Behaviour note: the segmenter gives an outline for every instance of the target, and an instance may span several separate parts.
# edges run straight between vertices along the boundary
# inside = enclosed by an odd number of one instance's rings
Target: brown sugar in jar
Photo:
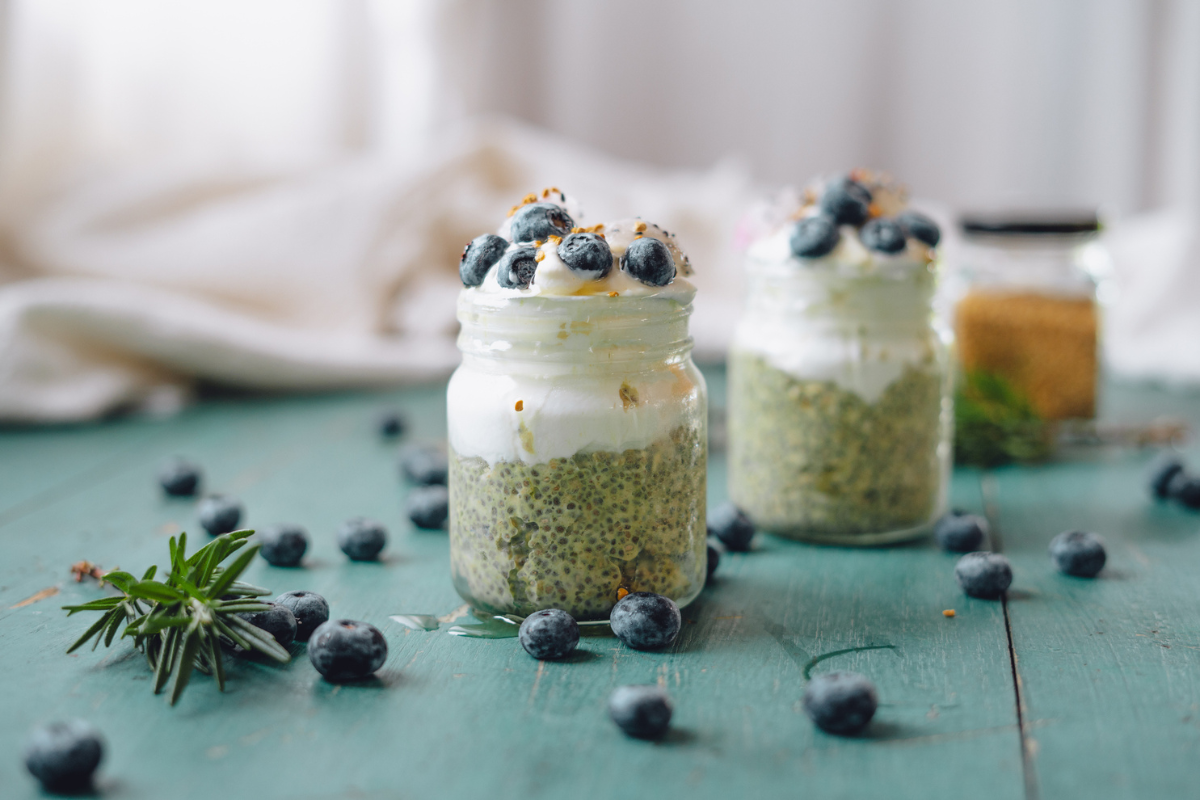
[[[1097,375],[1097,318],[1095,302],[1089,297],[1055,296],[1024,292],[971,291],[957,304],[955,329],[960,361],[965,370],[990,372],[1004,377],[1025,394],[1039,414],[1046,419],[1092,418],[1095,414]]]
[[[964,283],[953,313],[958,358],[964,371],[990,374],[1002,378],[1029,401],[1040,416],[1048,421],[1096,416],[1098,369],[1098,319],[1095,282],[1084,266],[1084,250],[1093,245],[1099,225],[1095,214],[1068,218],[975,218],[962,220],[964,242],[962,272]]]

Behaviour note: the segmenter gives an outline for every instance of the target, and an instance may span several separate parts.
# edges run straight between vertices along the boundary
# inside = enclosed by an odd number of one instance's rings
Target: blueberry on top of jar
[[[881,218],[872,220],[864,225],[860,231],[860,238],[863,245],[869,249],[888,254],[894,254],[903,251],[906,246],[905,231],[895,220]]]
[[[828,254],[837,246],[840,236],[836,220],[828,214],[820,214],[800,219],[795,225],[789,239],[790,248],[793,254],[800,258],[818,258]]]
[[[872,198],[871,192],[864,186],[850,178],[846,177],[833,182],[824,191],[819,202],[821,210],[835,219],[837,223],[859,226],[865,223],[869,217],[869,208]]]
[[[675,263],[667,245],[658,239],[642,236],[631,241],[621,258],[621,268],[643,284],[660,287],[670,284],[675,276]]]
[[[525,204],[515,211],[511,219],[510,232],[511,240],[516,243],[539,241],[547,241],[551,235],[566,237],[574,226],[574,222],[561,206],[551,203],[542,203]]]
[[[482,284],[488,272],[504,255],[508,247],[508,241],[496,234],[482,234],[471,241],[465,248],[460,261],[460,277],[465,287],[474,287]]]
[[[497,269],[497,279],[500,286],[504,288],[515,289],[524,289],[530,286],[536,273],[537,261],[537,249],[530,247],[524,247],[508,251],[500,260]]]
[[[929,247],[936,247],[940,241],[940,230],[937,224],[930,218],[918,212],[912,211],[906,211],[899,213],[894,220],[900,225],[907,235],[925,244]]]
[[[613,261],[612,252],[606,240],[596,233],[583,232],[568,234],[557,247],[557,255],[571,271],[587,279],[596,280],[603,279],[611,272]]]

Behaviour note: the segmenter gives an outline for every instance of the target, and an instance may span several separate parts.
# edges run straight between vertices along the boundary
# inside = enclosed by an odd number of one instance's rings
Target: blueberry
[[[672,282],[676,272],[674,260],[667,245],[657,239],[645,236],[635,239],[629,244],[621,258],[621,268],[640,282],[652,286],[664,286]]]
[[[1171,497],[1190,509],[1200,509],[1200,478],[1179,475],[1171,482]]]
[[[672,703],[666,691],[657,685],[624,685],[616,688],[609,697],[608,710],[611,719],[624,733],[632,737],[647,739],[658,739],[668,730],[673,710]]]
[[[707,558],[706,581],[710,581],[717,570],[720,562],[720,550],[710,542],[707,546]]]
[[[201,471],[199,466],[182,458],[174,458],[161,465],[158,474],[158,479],[165,493],[172,496],[193,496],[197,491],[201,478]]]
[[[294,567],[299,565],[308,545],[308,535],[304,528],[297,525],[273,525],[260,532],[258,539],[261,544],[260,554],[271,565],[281,567]]]
[[[446,453],[439,448],[429,445],[410,445],[400,451],[399,463],[402,474],[410,481],[419,485],[446,484],[448,476],[448,459]]]
[[[860,674],[851,672],[832,672],[814,677],[807,686],[802,699],[802,706],[806,714],[818,727],[829,733],[839,735],[854,735],[865,729],[874,715],[878,705],[878,699],[875,687],[868,679]]]
[[[1150,490],[1154,497],[1165,500],[1170,494],[1170,487],[1174,479],[1185,472],[1185,466],[1178,457],[1168,456],[1155,463],[1150,472]]]
[[[296,620],[296,626],[295,640],[300,641],[308,641],[315,629],[329,619],[329,607],[327,601],[320,595],[314,592],[303,590],[293,590],[280,595],[273,601],[277,604],[287,608],[293,613]]]
[[[983,599],[997,599],[1010,587],[1012,580],[1012,570],[1008,559],[1002,555],[986,552],[975,552],[964,555],[955,566],[955,576],[961,588],[970,596]]]
[[[241,503],[235,498],[218,494],[205,497],[199,504],[197,513],[200,524],[211,535],[215,536],[230,532],[236,529],[241,519],[243,511]]]
[[[535,612],[527,617],[520,625],[519,634],[519,641],[528,654],[539,660],[550,660],[564,658],[574,650],[579,642],[580,632],[578,624],[567,612],[557,609],[548,609]]]
[[[678,606],[671,599],[664,596],[647,592],[634,592],[626,595],[614,605],[610,613],[610,626],[617,637],[629,647],[640,650],[649,650],[662,648],[671,645],[681,629],[682,619]]]
[[[598,280],[607,276],[611,270],[613,262],[612,252],[606,240],[595,233],[572,233],[564,238],[557,248],[557,254],[570,270],[590,280]]]
[[[988,530],[988,524],[985,518],[959,511],[951,511],[936,522],[933,531],[937,543],[944,550],[952,552],[972,552],[980,549]]]
[[[891,254],[903,251],[906,246],[905,230],[896,222],[890,219],[878,218],[867,223],[860,229],[860,239],[863,245],[869,249],[884,253]]]
[[[872,198],[870,192],[861,184],[848,178],[844,178],[830,184],[825,190],[820,199],[819,204],[820,209],[831,217],[839,224],[859,226],[866,222],[869,216],[869,206]]]
[[[502,237],[492,234],[483,234],[472,240],[465,248],[460,260],[460,279],[465,287],[473,287],[482,284],[489,270],[500,260],[507,250],[509,242]]]
[[[536,250],[532,247],[515,249],[506,253],[499,263],[497,277],[500,286],[504,288],[517,289],[524,289],[529,287],[533,280],[537,268]]]
[[[241,613],[237,615],[250,624],[272,635],[281,646],[286,647],[295,640],[298,628],[298,621],[289,607],[278,603],[268,602],[270,608],[262,611]]]
[[[562,207],[549,203],[534,203],[525,205],[518,209],[511,218],[510,237],[512,242],[548,241],[550,234],[565,238],[574,226],[574,222]]]
[[[406,503],[407,516],[416,527],[431,530],[441,529],[445,524],[449,514],[449,499],[447,486],[433,485],[416,487],[410,491]]]
[[[380,414],[377,420],[377,429],[381,437],[386,438],[396,438],[403,434],[407,426],[405,418],[401,412],[389,409]]]
[[[754,526],[748,517],[732,503],[726,502],[709,512],[707,519],[707,531],[709,536],[716,537],[728,550],[738,552],[748,551],[754,532]]]
[[[799,220],[795,225],[789,241],[792,253],[800,258],[817,258],[827,255],[838,245],[840,234],[836,221],[830,215],[820,214]]]
[[[361,517],[356,517],[344,522],[337,532],[338,547],[353,561],[372,561],[376,559],[387,543],[387,532],[381,522]]]
[[[34,729],[27,743],[22,757],[29,772],[38,779],[46,790],[55,793],[81,792],[90,788],[93,776],[103,756],[104,742],[98,731],[91,725],[83,720],[73,719],[68,721],[51,723]]]
[[[365,678],[376,672],[386,660],[388,649],[386,641],[379,630],[368,623],[349,620],[331,620],[322,624],[313,632],[308,645],[308,654],[311,664],[330,682],[352,681]]]
[[[1055,536],[1050,543],[1049,552],[1058,570],[1064,574],[1087,578],[1095,577],[1105,565],[1106,555],[1103,539],[1094,533],[1081,531],[1068,531]]]
[[[940,241],[940,230],[937,224],[927,216],[915,211],[904,211],[897,215],[895,220],[903,229],[905,233],[930,247],[936,247]]]

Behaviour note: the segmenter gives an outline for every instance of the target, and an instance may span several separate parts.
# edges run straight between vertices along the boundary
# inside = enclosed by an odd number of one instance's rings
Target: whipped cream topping
[[[821,213],[816,202],[824,188],[824,181],[800,193],[787,189],[772,202],[753,211],[741,225],[744,237],[750,239],[746,263],[749,285],[747,311],[735,334],[734,350],[760,355],[776,368],[801,381],[829,381],[873,404],[908,366],[930,366],[937,357],[930,336],[931,307],[936,281],[936,252],[911,235],[900,252],[886,253],[868,248],[861,239],[859,227],[840,225],[838,242],[828,254],[815,258],[799,258],[793,253],[790,240],[796,221]],[[877,175],[869,182],[859,173],[872,192],[872,215],[892,217],[906,208],[903,188]]]
[[[613,254],[613,267],[604,278],[593,280],[571,270],[558,255],[559,236],[542,243],[523,243],[519,247],[536,247],[539,259],[532,283],[526,288],[503,288],[497,278],[498,264],[491,267],[480,286],[464,288],[459,295],[460,346],[464,363],[452,376],[448,390],[449,444],[459,456],[482,458],[489,463],[520,461],[533,465],[586,452],[641,449],[666,436],[688,416],[702,414],[705,391],[703,378],[686,357],[692,345],[686,328],[696,287],[684,277],[693,271],[673,235],[658,226],[635,218],[575,230],[602,234]],[[665,242],[675,264],[676,278],[662,287],[644,284],[620,268],[621,257],[634,238],[645,236]],[[578,224],[582,215],[563,193],[552,190],[535,201],[559,203]],[[498,235],[509,239],[511,217],[498,229]]]

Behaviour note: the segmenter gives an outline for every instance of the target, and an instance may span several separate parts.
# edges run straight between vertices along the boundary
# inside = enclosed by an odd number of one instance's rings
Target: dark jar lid
[[[1050,213],[1028,212],[1013,212],[1002,214],[969,214],[961,216],[959,222],[962,231],[969,236],[1078,236],[1097,233],[1102,228],[1096,212],[1056,212]]]

